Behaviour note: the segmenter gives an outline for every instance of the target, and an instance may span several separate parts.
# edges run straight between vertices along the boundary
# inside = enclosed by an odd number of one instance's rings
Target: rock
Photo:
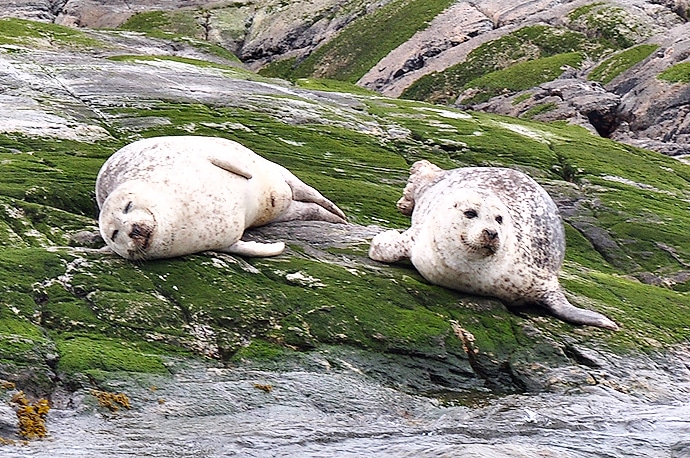
[[[471,108],[547,121],[566,120],[622,142],[677,156],[690,153],[690,112],[685,103],[690,95],[686,85],[659,80],[656,75],[686,58],[688,46],[687,0],[628,0],[593,4],[583,0],[554,2],[545,0],[508,3],[497,1],[461,2],[452,5],[401,45],[392,50],[359,79],[358,84],[390,96],[398,96],[418,79],[435,72],[442,72],[466,59],[469,53],[483,44],[498,39],[526,26],[545,24],[563,30],[577,31],[592,39],[608,39],[613,48],[624,49],[645,42],[662,46],[655,55],[621,74],[603,90],[586,81],[587,72],[609,57],[608,53],[591,55],[579,73],[529,90],[532,98],[512,106],[515,94],[501,95]],[[171,32],[180,33],[175,22],[189,22],[195,38],[213,42],[232,50],[252,69],[257,70],[274,61],[289,58],[299,62],[333,39],[352,22],[363,15],[372,14],[388,2],[382,1],[371,4],[353,0],[344,3],[331,0],[284,2],[269,0],[254,3],[168,0],[138,0],[106,3],[96,0],[21,0],[8,6],[2,14],[41,20],[79,27],[115,28],[137,13],[157,11],[169,18]],[[62,137],[83,138],[90,132],[63,132]],[[184,51],[173,49],[174,54],[183,55]],[[314,76],[323,75],[318,68]]]
[[[70,245],[83,247],[90,248],[101,248],[105,246],[105,243],[102,237],[98,231],[80,231],[70,235]]]
[[[626,123],[625,128],[618,132],[613,132],[611,138],[655,150],[671,155],[690,154],[690,108],[687,103],[690,98],[690,84],[674,83],[663,80],[659,76],[663,71],[675,65],[686,61],[690,55],[690,22],[673,28],[663,35],[652,38],[648,42],[657,44],[661,47],[643,62],[616,78],[607,85],[607,89],[621,97],[621,102],[617,111],[619,120]]]
[[[454,65],[463,62],[470,52],[484,43],[497,39],[523,27],[536,24],[552,23],[561,19],[568,11],[588,2],[579,0],[574,2],[562,1],[551,2],[543,1],[520,2],[507,4],[499,1],[486,1],[469,3],[463,2],[454,5],[433,20],[428,28],[415,34],[411,39],[393,51],[360,80],[358,84],[376,89],[386,95],[396,97],[419,78],[434,72],[441,72]],[[454,45],[433,56],[425,59],[423,67],[394,78],[385,75],[395,74],[398,65],[420,50],[446,36],[460,38],[453,40]]]
[[[358,81],[359,85],[381,92],[387,95],[398,95],[402,90],[397,91],[391,88],[400,84],[404,76],[421,70],[427,65],[427,61],[471,39],[487,32],[494,28],[493,22],[473,5],[465,2],[455,4],[439,15],[430,23],[428,28],[420,31],[402,45],[393,50]],[[405,78],[409,85],[409,78]]]
[[[0,17],[17,17],[40,21],[53,22],[66,0],[59,0],[55,1],[45,0],[16,0],[18,1],[7,2],[3,6],[0,12]]]
[[[583,217],[576,220],[569,220],[570,224],[577,229],[589,240],[592,245],[601,256],[613,265],[619,267],[626,269],[635,270],[640,268],[630,257],[626,255],[619,245],[611,236],[608,232],[586,220]]]
[[[357,367],[367,377],[414,394],[476,390],[495,393],[579,389],[590,385],[592,369],[609,370],[605,359],[617,344],[631,350],[666,349],[685,338],[683,277],[690,254],[682,232],[690,217],[678,203],[687,196],[686,169],[678,161],[616,144],[563,124],[543,124],[360,93],[331,92],[328,81],[316,91],[252,73],[189,41],[187,45],[128,32],[66,28],[33,22],[30,27],[44,39],[25,37],[0,48],[3,126],[0,136],[0,261],[0,375],[38,394],[98,387],[122,372],[168,375],[167,357],[194,354],[227,365],[261,361],[290,352],[311,357],[334,346],[355,356],[332,358],[327,364]],[[300,223],[272,225],[247,231],[247,239],[288,242],[286,254],[274,258],[246,259],[218,252],[136,265],[98,250],[93,193],[95,177],[104,160],[121,146],[141,137],[182,134],[213,135],[234,138],[285,167],[338,203],[350,219],[350,224]],[[569,248],[562,282],[574,304],[609,311],[623,327],[618,334],[565,325],[530,307],[509,310],[496,299],[468,296],[428,284],[409,264],[383,265],[366,258],[369,239],[383,228],[406,227],[410,222],[394,208],[408,175],[408,163],[431,157],[445,168],[487,164],[520,168],[540,180],[559,201],[567,224]],[[597,86],[572,79],[545,86],[544,99],[566,99],[581,92],[594,94],[568,106],[586,114],[606,104]],[[673,289],[642,285],[632,277],[643,272],[677,281]],[[661,229],[649,232],[650,221]]]
[[[329,0],[320,0],[319,2],[303,1],[282,3],[277,8],[257,8],[247,19],[248,27],[237,55],[253,68],[259,68],[267,63],[287,56],[299,58],[303,58],[325,41],[331,38],[352,21],[366,13],[366,9],[357,7],[353,8],[351,4]]]
[[[585,6],[586,2],[527,2],[506,6],[500,2],[481,2],[455,5],[434,20],[427,29],[418,33],[383,59],[360,80],[359,84],[392,96],[398,96],[417,79],[434,72],[441,72],[465,59],[470,52],[483,44],[506,35],[520,27],[542,23],[579,31],[590,37],[597,37],[602,32],[591,28],[604,21],[618,21],[619,25],[609,38],[624,48],[645,42],[661,44],[666,59],[649,59],[625,72],[603,89],[587,81],[584,74],[573,76],[526,91],[534,96],[513,106],[515,95],[494,97],[489,102],[471,106],[472,109],[511,115],[526,115],[542,121],[563,120],[592,129],[603,136],[672,155],[688,154],[687,124],[688,110],[683,101],[688,101],[687,85],[672,86],[657,79],[657,75],[686,56],[688,25],[681,23],[687,10],[684,2],[665,2],[627,1],[614,4],[600,4],[587,10],[587,14],[568,16],[578,8]],[[462,40],[440,47],[436,44],[440,37],[453,36],[454,26],[471,32]],[[456,20],[451,26],[443,20],[446,14]],[[564,94],[557,94],[566,84],[571,88]],[[600,62],[591,62],[585,70],[593,68]],[[427,48],[435,50],[431,55],[424,52]],[[487,27],[475,27],[483,20]]]
[[[171,11],[186,8],[202,7],[214,3],[208,0],[143,0],[104,2],[97,0],[61,0],[62,6],[58,11],[54,22],[62,25],[95,28],[114,28],[120,25],[136,13],[150,11]]]
[[[595,133],[607,137],[618,127],[618,107],[620,103],[621,97],[605,90],[599,83],[587,81],[583,78],[566,76],[556,80],[545,83],[536,88],[509,96],[496,97],[485,103],[479,104],[472,107],[482,111],[519,117],[528,117],[535,120],[547,122],[561,120],[566,120],[573,124],[580,125]]]

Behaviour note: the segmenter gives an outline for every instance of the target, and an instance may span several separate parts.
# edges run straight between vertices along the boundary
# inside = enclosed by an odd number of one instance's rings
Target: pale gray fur
[[[126,258],[141,260],[179,256],[209,250],[223,251],[250,256],[270,256],[280,254],[284,248],[284,243],[248,243],[240,240],[244,229],[277,221],[298,220],[321,220],[344,224],[345,216],[341,210],[317,191],[301,181],[285,168],[267,160],[234,141],[212,137],[179,136],[150,138],[127,145],[108,159],[99,172],[96,183],[96,198],[100,209],[99,226],[102,236],[111,249]]]
[[[418,161],[411,167],[411,175],[398,205],[401,212],[412,216],[411,227],[402,233],[387,230],[372,239],[369,256],[378,261],[393,262],[408,258],[421,274],[432,283],[470,293],[496,297],[511,305],[539,303],[557,317],[568,322],[617,330],[617,325],[602,314],[576,307],[568,302],[558,283],[558,274],[565,255],[565,237],[563,225],[557,207],[546,191],[527,175],[512,169],[489,167],[469,167],[445,171],[427,161]]]

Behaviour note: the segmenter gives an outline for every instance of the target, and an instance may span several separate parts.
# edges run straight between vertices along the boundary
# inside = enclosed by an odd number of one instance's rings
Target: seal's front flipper
[[[231,254],[235,254],[248,257],[267,257],[279,255],[284,251],[286,245],[282,242],[270,243],[263,243],[251,241],[244,241],[240,240],[234,244],[224,249],[218,251]]]
[[[231,161],[226,158],[216,157],[212,157],[208,160],[214,165],[229,172],[243,177],[247,179],[251,179],[253,175],[252,174],[247,166],[240,164],[235,160]]]
[[[564,321],[575,324],[588,325],[613,330],[619,330],[618,325],[607,317],[597,312],[576,307],[569,303],[562,291],[559,290],[554,292],[550,292],[538,302],[556,317]]]
[[[418,193],[427,186],[436,180],[444,173],[444,170],[426,160],[421,160],[415,162],[410,169],[410,176],[406,185],[403,191],[403,196],[397,201],[396,206],[401,213],[407,216],[411,216],[415,207],[415,203]]]
[[[286,183],[290,186],[292,193],[293,203],[313,204],[311,205],[295,205],[293,210],[293,205],[287,211],[293,214],[292,220],[322,220],[337,223],[346,223],[346,216],[334,203],[327,199],[318,191],[312,187],[304,183],[285,168],[283,173]],[[316,206],[320,207],[322,211],[316,210],[310,210],[312,205]],[[289,219],[282,218],[285,221]]]
[[[368,255],[370,258],[377,261],[390,263],[400,261],[411,257],[410,249],[411,243],[408,232],[401,233],[395,230],[389,230],[378,234],[372,239]]]

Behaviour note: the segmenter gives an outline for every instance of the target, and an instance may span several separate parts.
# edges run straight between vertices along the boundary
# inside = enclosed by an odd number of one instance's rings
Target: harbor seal
[[[284,167],[269,161],[236,142],[223,138],[188,136],[150,138],[134,142],[117,151],[102,166],[96,179],[96,200],[100,209],[99,230],[108,247],[118,254],[130,260],[143,260],[174,257],[209,250],[252,256],[270,256],[281,254],[285,244],[248,242],[240,240],[246,228],[279,221],[298,220],[320,220],[344,224],[346,217],[340,209],[316,190],[301,181]]]
[[[544,307],[553,315],[567,322],[595,326],[614,330],[619,328],[612,320],[599,313],[575,307],[568,302],[558,283],[558,274],[565,255],[565,236],[563,224],[555,204],[545,190],[527,175],[511,169],[491,167],[469,167],[445,171],[424,159],[413,164],[410,177],[397,206],[402,213],[411,216],[411,228],[401,233],[392,229],[378,234],[371,241],[369,257],[377,261],[392,262],[409,259],[422,276],[431,283],[473,294],[496,297],[511,305],[535,303]]]

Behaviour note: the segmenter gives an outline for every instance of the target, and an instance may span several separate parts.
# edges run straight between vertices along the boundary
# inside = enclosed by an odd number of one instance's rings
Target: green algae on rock
[[[37,48],[46,48],[58,46],[62,46],[68,48],[101,48],[107,45],[104,42],[90,37],[84,33],[72,28],[49,23],[40,22],[11,18],[2,18],[0,21],[0,44],[19,45],[24,45]]]
[[[0,344],[0,375],[45,396],[59,383],[74,386],[104,383],[112,372],[166,374],[168,358],[196,356],[216,359],[230,365],[252,361],[272,365],[316,352],[337,352],[366,363],[367,374],[423,392],[477,388],[513,391],[546,389],[549,385],[547,368],[578,364],[570,349],[582,346],[625,353],[657,350],[688,342],[690,240],[687,235],[690,166],[658,154],[595,137],[583,129],[559,123],[545,124],[369,95],[365,93],[325,92],[331,83],[297,85],[261,77],[247,78],[215,65],[163,60],[155,75],[179,79],[176,84],[144,93],[93,71],[97,63],[117,75],[140,78],[153,70],[149,58],[117,60],[91,56],[87,64],[62,68],[59,54],[32,53],[29,48],[20,58],[40,62],[29,70],[57,74],[82,104],[72,123],[98,127],[109,134],[98,141],[62,139],[19,131],[0,133]],[[252,231],[248,236],[285,239],[290,250],[272,259],[244,259],[226,254],[208,253],[136,265],[74,241],[74,233],[97,230],[93,188],[98,167],[119,147],[141,137],[185,134],[221,136],[239,141],[265,157],[284,166],[339,205],[353,224],[344,227],[277,225]],[[384,227],[403,228],[410,222],[394,208],[407,179],[409,163],[427,158],[445,168],[475,165],[517,167],[544,185],[560,206],[565,220],[568,247],[561,280],[573,304],[603,310],[623,327],[616,333],[567,325],[530,308],[509,311],[497,300],[464,295],[427,284],[408,263],[385,267],[366,258],[367,241]],[[35,89],[31,96],[44,97],[54,107],[65,107],[62,95]],[[416,376],[418,383],[401,382],[403,372]]]
[[[658,75],[658,79],[674,83],[690,83],[690,63],[679,63],[667,69]]]
[[[403,92],[402,97],[411,99],[453,104],[464,88],[471,86],[472,82],[500,70],[505,72],[494,74],[493,78],[502,81],[503,87],[509,88],[516,87],[526,88],[523,83],[519,85],[516,80],[525,79],[524,71],[507,71],[516,65],[524,65],[533,60],[553,57],[570,53],[578,53],[592,55],[601,55],[606,47],[596,39],[590,39],[585,34],[567,29],[541,25],[522,28],[500,38],[484,43],[469,53],[464,62],[452,66],[441,72],[436,72],[425,76],[414,82]],[[562,66],[562,58],[541,61],[551,75],[547,80],[554,79],[563,72],[556,71]],[[578,68],[579,60],[570,57],[568,64],[573,67]],[[542,78],[541,82],[545,81],[543,76],[537,75],[532,78]]]

